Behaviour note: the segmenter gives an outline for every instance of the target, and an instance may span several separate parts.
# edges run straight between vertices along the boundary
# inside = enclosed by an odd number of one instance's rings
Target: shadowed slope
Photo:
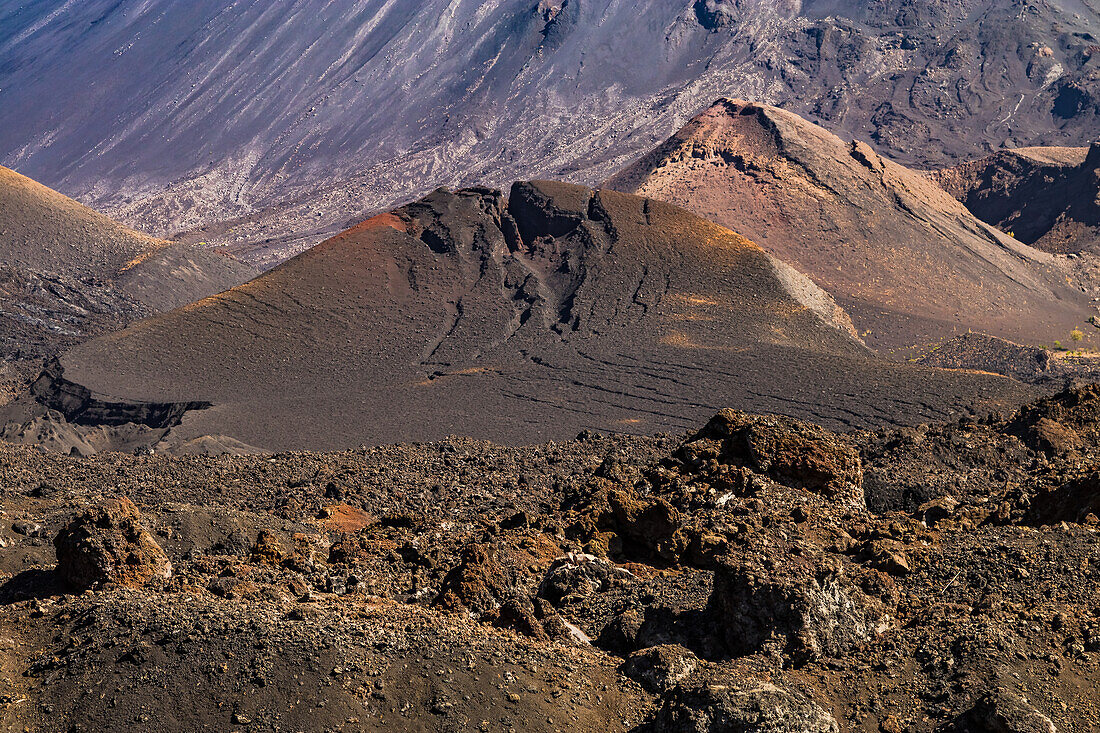
[[[847,318],[817,287],[740,236],[670,205],[617,193],[541,182],[514,184],[509,201],[489,189],[436,192],[423,200],[367,221],[242,286],[85,344],[62,357],[63,374],[39,382],[38,398],[77,419],[91,399],[101,420],[120,420],[157,410],[170,415],[172,405],[210,403],[210,408],[188,410],[172,433],[178,440],[218,433],[263,448],[327,448],[464,434],[513,443],[567,437],[586,427],[639,433],[686,428],[719,406],[734,405],[803,416],[836,426],[922,421],[963,409],[1018,399],[1025,390],[998,378],[958,375],[880,362],[851,333]]]
[[[41,356],[94,335],[121,327],[128,321],[182,305],[239,284],[257,274],[253,268],[213,250],[165,242],[127,228],[78,203],[9,169],[0,167],[0,330],[5,338],[4,358]]]
[[[1045,340],[1068,331],[1087,317],[1089,304],[1082,294],[1066,285],[1062,263],[1049,254],[1027,247],[978,220],[946,193],[920,175],[880,157],[861,142],[848,143],[795,115],[776,108],[722,99],[649,154],[607,181],[607,187],[670,201],[738,231],[813,278],[849,311],[861,332],[869,331],[869,343],[879,346],[902,346],[972,328],[1023,341]]]
[[[960,201],[977,217],[1014,234],[1019,240],[1043,250],[1057,253],[1100,252],[1100,143],[1095,143],[1089,148],[1029,148],[1001,151],[993,155],[935,172],[931,177]]]

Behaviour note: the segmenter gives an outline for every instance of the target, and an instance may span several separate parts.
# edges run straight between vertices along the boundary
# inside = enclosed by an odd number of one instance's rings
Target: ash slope
[[[1061,253],[1100,252],[1100,143],[1095,143],[1089,148],[1030,148],[1000,151],[990,156],[938,171],[932,175],[933,179],[982,220],[1011,232],[1020,240],[1043,250]]]
[[[265,449],[341,447],[462,434],[510,443],[568,437],[587,427],[643,434],[685,428],[723,404],[804,416],[833,426],[920,422],[961,410],[1012,402],[1029,394],[1022,386],[991,376],[953,374],[880,362],[853,335],[845,314],[810,281],[738,235],[673,206],[633,196],[557,183],[515,183],[506,206],[499,192],[485,189],[438,191],[420,202],[369,220],[242,286],[75,348],[35,388],[40,399],[77,421],[170,423],[178,441],[214,433]]]
[[[159,234],[256,213],[279,202],[293,201],[323,229],[445,186],[539,176],[593,183],[673,132],[706,103],[722,95],[745,96],[788,107],[874,143],[897,160],[930,165],[980,154],[1011,139],[1018,145],[1085,144],[1097,127],[1100,16],[1095,0],[1042,0],[1021,13],[1015,5],[977,0],[888,0],[871,4],[854,0],[807,0],[778,3],[735,0],[633,0],[622,2],[495,0],[491,2],[307,0],[243,3],[226,0],[88,0],[58,8],[49,3],[7,3],[0,18],[0,160],[131,223],[154,226]],[[302,215],[243,227],[258,240],[304,231]]]
[[[211,250],[165,242],[127,228],[78,203],[9,169],[0,168],[0,332],[5,337],[1,355],[8,360],[49,356],[84,339],[122,327],[125,323],[211,295],[256,276],[254,269],[230,257]]]
[[[843,305],[872,345],[886,347],[906,346],[974,329],[1025,342],[1047,342],[1068,333],[1094,313],[1085,295],[1067,284],[1067,266],[1053,255],[1027,247],[978,220],[956,201],[920,175],[881,157],[861,142],[844,143],[840,138],[792,113],[738,100],[720,100],[649,154],[611,178],[606,187],[669,201],[734,229],[810,276]]]

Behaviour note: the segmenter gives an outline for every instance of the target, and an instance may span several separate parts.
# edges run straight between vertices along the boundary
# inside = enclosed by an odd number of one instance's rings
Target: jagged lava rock
[[[765,682],[726,679],[690,687],[678,687],[664,701],[652,723],[642,729],[650,733],[837,733],[840,729],[834,718],[811,700],[800,694]]]
[[[887,614],[883,604],[863,591],[841,562],[819,554],[792,554],[773,560],[751,557],[720,562],[715,573],[712,605],[722,613],[727,645],[734,655],[751,654],[772,646],[798,664],[819,658],[840,656],[872,638],[886,627]]]
[[[708,470],[712,465],[745,467],[789,486],[801,488],[854,509],[866,509],[862,486],[863,472],[858,452],[837,435],[816,425],[788,417],[752,415],[729,409],[721,411],[677,450],[674,457],[690,468]]]
[[[66,583],[79,588],[87,588],[107,583],[137,587],[158,579],[163,580],[172,576],[172,565],[166,554],[140,522],[141,515],[136,506],[125,497],[105,501],[84,511],[60,531],[54,540],[57,556],[57,573]]]
[[[1083,250],[1100,251],[1100,142],[1095,142],[1088,148],[1046,147],[1003,150],[988,156],[934,172],[932,178],[960,201],[977,217],[1014,235],[1021,241],[1047,251],[1061,253],[1077,253]]]

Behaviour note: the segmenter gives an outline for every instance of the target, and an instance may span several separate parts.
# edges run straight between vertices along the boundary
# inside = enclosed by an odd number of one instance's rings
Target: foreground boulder
[[[839,562],[830,564],[821,559],[790,555],[769,569],[765,563],[749,558],[739,562],[730,560],[720,564],[715,574],[712,604],[724,620],[726,644],[733,655],[751,654],[770,649],[787,656],[798,665],[818,658],[842,656],[875,636],[884,626],[887,620],[882,603],[865,593]]]
[[[862,485],[863,474],[859,454],[837,435],[817,425],[786,417],[751,415],[726,408],[718,413],[677,451],[675,457],[684,467],[700,473],[703,478],[727,483],[731,489],[736,489],[741,477],[730,474],[729,469],[744,468],[789,486],[803,489],[849,507],[865,509]]]
[[[56,571],[63,581],[76,588],[87,588],[109,583],[132,587],[140,587],[156,579],[168,579],[172,573],[172,565],[167,556],[151,535],[140,523],[141,513],[129,499],[120,498],[106,501],[81,513],[59,532],[54,541],[57,557]]]
[[[767,683],[732,680],[725,684],[708,683],[689,687],[679,687],[668,696],[652,722],[644,729],[652,733],[837,733],[839,728],[834,718],[810,699]]]

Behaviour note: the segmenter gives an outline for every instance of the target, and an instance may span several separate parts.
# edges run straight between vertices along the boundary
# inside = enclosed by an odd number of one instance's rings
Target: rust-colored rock
[[[785,417],[751,415],[728,409],[716,414],[703,429],[691,437],[674,456],[687,467],[704,470],[725,466],[745,467],[782,483],[807,490],[856,508],[865,507],[862,489],[862,469],[858,453],[837,435],[816,425]]]
[[[140,587],[152,581],[168,579],[172,573],[172,565],[167,556],[151,535],[140,523],[141,514],[132,502],[124,497],[105,501],[84,511],[59,532],[54,541],[58,561],[56,571],[65,582],[75,587],[87,588],[109,583],[133,587]]]

